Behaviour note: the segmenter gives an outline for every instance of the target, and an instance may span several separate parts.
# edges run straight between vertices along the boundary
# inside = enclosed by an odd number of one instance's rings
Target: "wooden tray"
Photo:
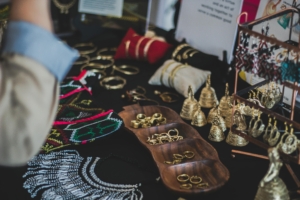
[[[150,151],[155,162],[159,170],[161,178],[166,187],[172,191],[181,194],[194,195],[211,192],[215,191],[223,186],[229,179],[229,171],[220,161],[216,150],[199,135],[201,134],[191,126],[185,123],[175,111],[169,108],[161,106],[140,106],[136,104],[134,105],[124,107],[124,111],[120,111],[119,115],[123,120],[125,125],[125,129],[135,134],[141,143]],[[136,119],[136,115],[141,113],[151,117],[154,113],[161,113],[167,120],[167,124],[146,128],[141,128],[135,129],[130,126],[130,121]],[[157,145],[150,145],[146,142],[147,138],[151,136],[155,133],[160,133],[165,132],[176,127],[182,137],[183,135],[183,140]],[[193,186],[193,188],[189,190],[180,188],[180,184],[177,180],[177,176],[181,174],[187,174],[191,176],[196,175],[200,176],[203,180],[203,182],[207,182],[210,186],[200,189]],[[181,154],[185,151],[193,151],[195,154],[194,158],[190,159],[185,159],[182,163],[173,165],[165,164],[164,161],[171,161],[174,153]]]

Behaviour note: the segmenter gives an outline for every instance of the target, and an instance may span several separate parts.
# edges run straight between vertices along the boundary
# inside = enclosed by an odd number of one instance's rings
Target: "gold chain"
[[[62,3],[58,1],[60,0],[53,0],[54,5],[58,8],[59,8],[62,14],[68,14],[69,10],[76,2],[76,0],[72,0],[71,2],[66,4],[62,4]]]

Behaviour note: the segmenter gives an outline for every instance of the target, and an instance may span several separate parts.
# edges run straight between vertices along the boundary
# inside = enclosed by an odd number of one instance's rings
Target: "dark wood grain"
[[[224,185],[229,180],[229,171],[221,162],[215,149],[201,137],[197,130],[185,123],[175,111],[169,108],[161,106],[146,106],[133,105],[124,107],[124,111],[120,112],[119,115],[123,120],[126,128],[129,132],[134,133],[139,140],[150,152],[159,170],[163,182],[167,188],[176,193],[188,195],[196,195],[215,191]],[[136,118],[136,115],[141,113],[150,116],[156,113],[162,113],[163,116],[167,118],[167,124],[146,128],[141,128],[135,129],[130,126],[130,122]],[[179,135],[183,136],[183,140],[157,145],[150,145],[146,142],[148,137],[150,137],[156,133],[162,133],[174,128],[178,129]],[[180,188],[180,184],[177,180],[177,176],[181,174],[188,174],[191,176],[196,175],[203,178],[203,182],[206,182],[210,185],[206,188],[201,189],[194,187],[190,190]],[[184,151],[191,151],[195,153],[194,159],[184,159],[181,163],[173,165],[165,164],[164,161],[173,161],[173,154],[183,154]]]

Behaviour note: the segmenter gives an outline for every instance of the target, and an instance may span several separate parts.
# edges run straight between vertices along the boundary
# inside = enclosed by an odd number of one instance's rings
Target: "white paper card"
[[[108,16],[122,17],[122,13],[124,0],[80,0],[79,3],[79,12],[87,13],[92,14]]]
[[[180,11],[176,34],[176,39],[180,41],[184,38],[193,47],[205,53],[219,56],[219,60],[223,60],[223,51],[226,50],[228,55],[227,59],[230,64],[232,57],[237,28],[237,24],[236,20],[241,10],[243,0],[182,0],[181,10]]]

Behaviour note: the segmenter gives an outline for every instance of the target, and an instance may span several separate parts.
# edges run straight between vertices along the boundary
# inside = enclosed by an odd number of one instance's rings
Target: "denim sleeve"
[[[20,21],[11,21],[8,25],[7,30],[4,37],[2,51],[2,55],[9,54],[18,54],[32,59],[38,62],[48,69],[56,78],[60,81],[65,77],[71,67],[73,62],[78,58],[78,52],[62,42],[56,36],[50,32],[38,26],[28,22]]]

